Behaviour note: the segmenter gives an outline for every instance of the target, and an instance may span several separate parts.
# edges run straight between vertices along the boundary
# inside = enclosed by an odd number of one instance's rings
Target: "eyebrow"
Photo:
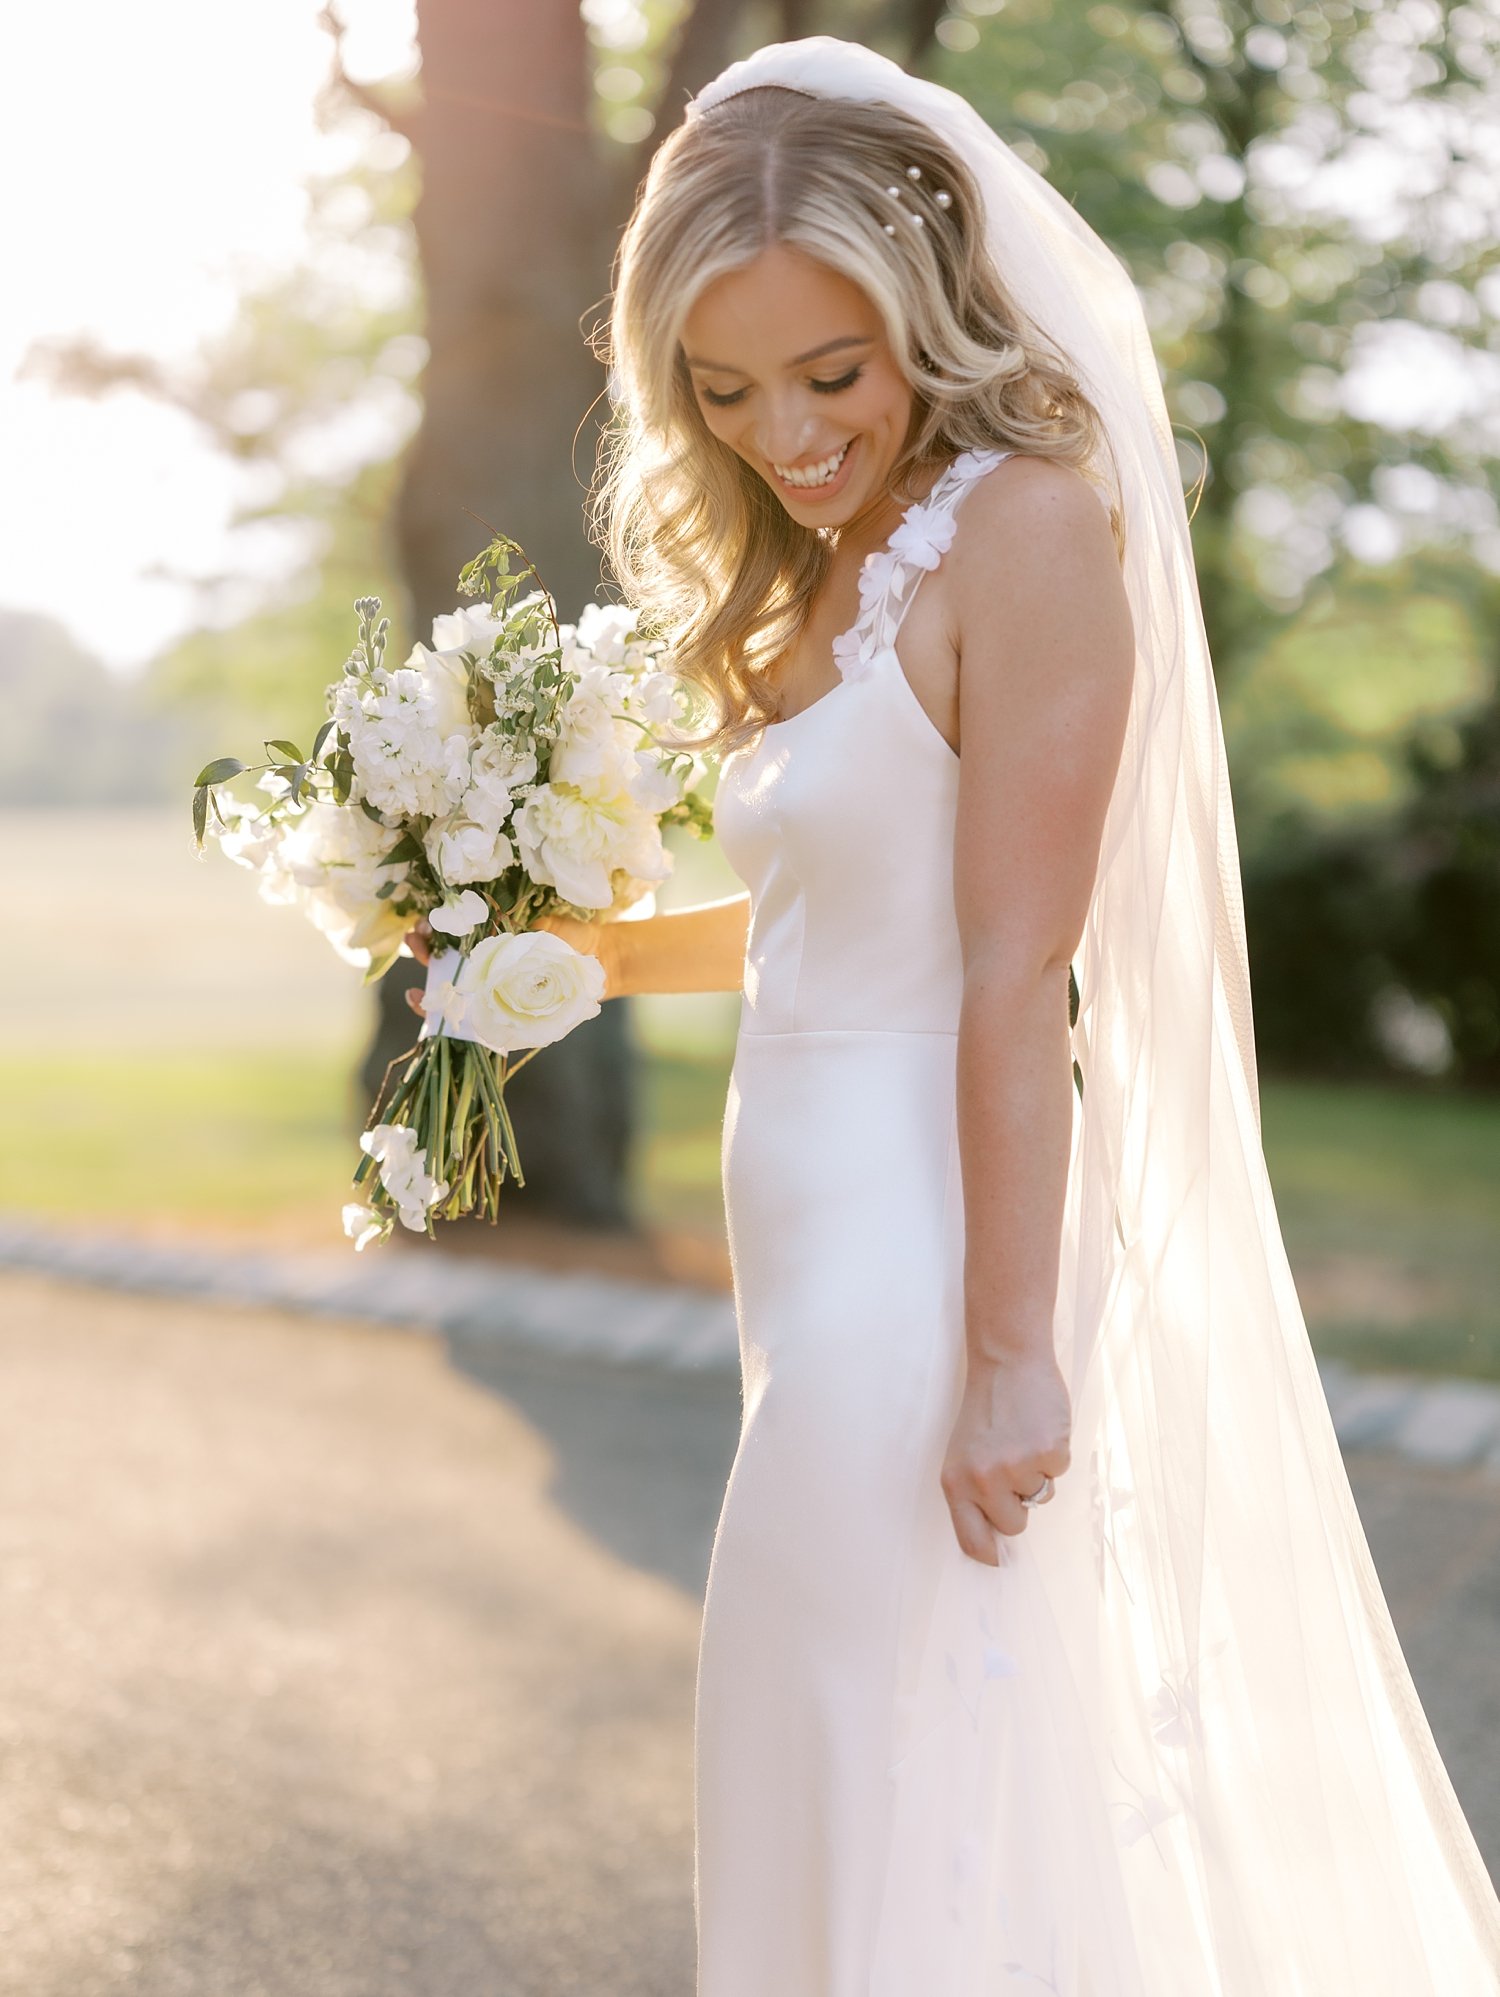
[[[843,336],[827,342],[796,357],[785,365],[789,368],[798,367],[837,351],[853,347],[873,344],[874,336]],[[740,373],[745,371],[733,365],[684,355],[688,367],[707,371]]]

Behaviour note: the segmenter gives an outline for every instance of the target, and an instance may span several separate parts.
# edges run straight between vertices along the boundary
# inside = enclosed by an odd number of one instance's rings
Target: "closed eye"
[[[829,380],[811,379],[807,385],[815,392],[822,394],[834,394],[851,388],[862,377],[863,365],[858,365],[836,379]],[[714,407],[730,407],[743,400],[748,390],[743,388],[728,394],[718,394],[704,387],[701,391],[704,401]]]

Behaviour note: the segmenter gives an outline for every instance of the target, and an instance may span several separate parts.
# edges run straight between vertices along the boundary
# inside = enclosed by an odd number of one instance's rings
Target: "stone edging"
[[[698,1372],[734,1372],[739,1364],[732,1299],[708,1291],[622,1278],[546,1271],[429,1252],[356,1258],[352,1250],[313,1255],[238,1253],[99,1236],[77,1237],[18,1216],[0,1216],[0,1267],[29,1269],[114,1289],[277,1308],[314,1315],[344,1317],[616,1363],[637,1363]],[[1334,1359],[1318,1367],[1342,1449],[1389,1449],[1415,1461],[1452,1468],[1482,1467],[1500,1477],[1500,1384],[1450,1378],[1360,1372]]]

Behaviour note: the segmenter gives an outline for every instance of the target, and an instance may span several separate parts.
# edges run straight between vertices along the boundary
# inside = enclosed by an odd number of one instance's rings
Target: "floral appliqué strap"
[[[995,447],[963,452],[944,470],[925,499],[909,506],[883,548],[867,554],[859,576],[860,613],[853,627],[833,640],[832,652],[842,679],[861,677],[884,651],[892,647],[903,617],[923,575],[937,567],[956,534],[958,502],[967,487],[1012,453]]]

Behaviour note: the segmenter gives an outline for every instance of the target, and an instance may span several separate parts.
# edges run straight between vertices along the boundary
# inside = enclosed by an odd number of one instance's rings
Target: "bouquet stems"
[[[389,1125],[410,1129],[435,1193],[426,1207],[426,1232],[431,1238],[435,1219],[453,1220],[469,1213],[483,1213],[493,1225],[499,1219],[501,1187],[507,1177],[522,1186],[525,1182],[514,1128],[505,1098],[508,1082],[539,1050],[504,1056],[469,1040],[438,1034],[422,1040],[390,1063],[365,1127],[368,1132]],[[367,1153],[355,1169],[354,1184],[359,1188],[380,1168],[378,1158]]]

